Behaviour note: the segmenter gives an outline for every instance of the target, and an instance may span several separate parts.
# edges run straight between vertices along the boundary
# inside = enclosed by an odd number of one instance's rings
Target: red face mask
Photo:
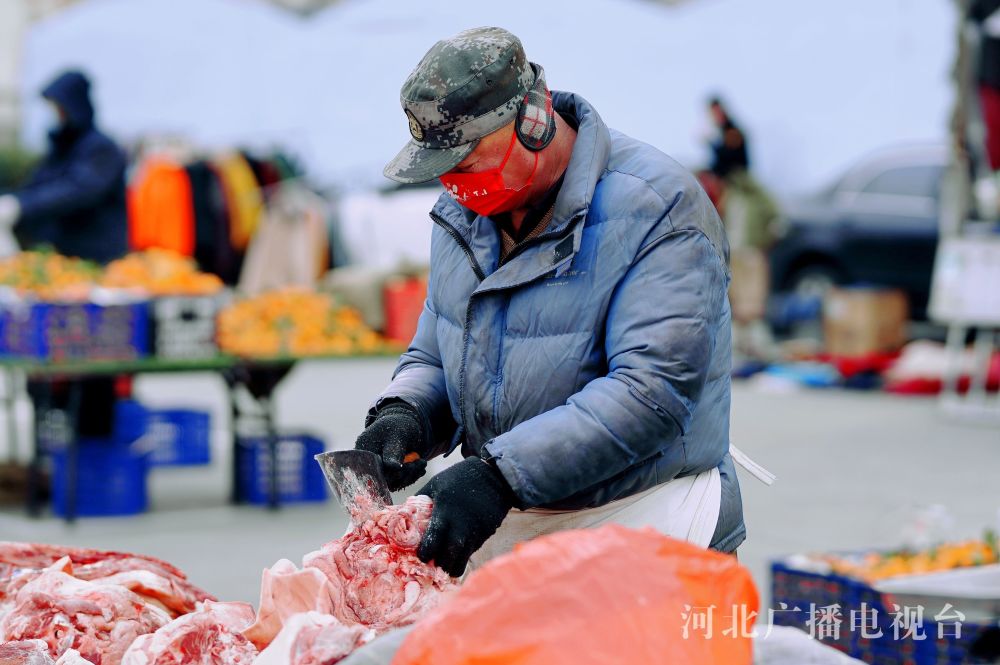
[[[532,183],[538,164],[539,155],[535,151],[535,161],[530,175],[524,185],[518,188],[510,188],[505,184],[503,173],[512,153],[517,136],[515,132],[512,136],[511,143],[500,165],[492,169],[474,173],[450,173],[442,175],[439,179],[446,190],[454,199],[467,208],[481,215],[488,216],[498,212],[506,212],[505,208],[513,198]]]

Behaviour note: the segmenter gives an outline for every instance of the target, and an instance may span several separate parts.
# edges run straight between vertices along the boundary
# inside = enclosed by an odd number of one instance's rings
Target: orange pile
[[[299,289],[284,289],[237,302],[223,310],[218,320],[218,340],[221,351],[244,356],[265,357],[327,355],[346,355],[377,352],[388,348],[387,344],[377,333],[366,327],[357,311],[347,307],[338,306],[329,296]]]
[[[34,296],[43,300],[85,300],[100,275],[100,268],[95,264],[79,259],[66,257],[50,252],[32,252],[20,253],[0,260],[0,285],[15,288],[20,294]]]
[[[852,560],[834,556],[825,556],[821,558],[827,562],[835,573],[871,582],[898,576],[936,572],[965,567],[992,564],[1000,562],[996,536],[988,532],[985,538],[952,543],[946,543],[925,551],[901,551],[886,553],[869,553],[858,559]]]
[[[199,271],[193,260],[170,250],[158,249],[150,249],[140,252],[131,254],[108,265],[101,283],[104,287],[115,288],[137,289],[154,296],[206,296],[215,294],[223,288],[223,284],[217,276]]]

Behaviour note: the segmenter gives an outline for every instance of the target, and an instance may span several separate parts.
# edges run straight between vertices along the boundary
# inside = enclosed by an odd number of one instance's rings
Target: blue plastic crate
[[[130,360],[148,356],[150,351],[149,312],[148,302],[107,305],[91,303],[71,303],[23,302],[17,304],[5,303],[2,316],[0,347],[4,355],[58,361],[83,360]]]
[[[133,443],[127,444],[105,439],[81,439],[77,445],[77,476],[75,492],[77,517],[129,515],[145,512],[148,505],[147,484],[148,456],[139,444]],[[53,451],[52,494],[53,512],[60,517],[66,514],[69,494],[68,487],[67,448],[61,447]]]
[[[187,409],[152,409],[134,400],[121,400],[116,403],[113,439],[119,442],[131,442],[143,437],[142,445],[150,452],[150,464],[154,466],[184,466],[210,464],[210,413]]]
[[[874,665],[961,665],[968,662],[968,651],[975,641],[989,626],[967,621],[962,623],[960,637],[950,634],[954,632],[950,626],[942,639],[938,637],[938,625],[932,617],[940,608],[932,608],[924,615],[921,630],[927,639],[916,640],[902,636],[897,641],[893,631],[893,609],[891,600],[862,581],[832,573],[823,574],[796,569],[776,561],[772,566],[772,609],[779,610],[783,602],[788,608],[800,607],[802,613],[776,612],[773,619],[776,625],[794,626],[808,632],[808,613],[811,606],[822,607],[836,604],[843,608],[843,623],[840,639],[822,639],[824,643],[866,663]],[[877,612],[877,626],[872,632],[882,632],[881,638],[862,639],[860,631],[850,631],[850,610],[860,610],[863,605]]]
[[[968,620],[961,622],[961,631],[956,631],[954,625],[946,625],[940,636],[938,623],[932,617],[945,608],[937,606],[926,608],[920,632],[927,638],[919,640],[905,639],[895,640],[893,633],[893,599],[864,584],[859,584],[856,603],[864,603],[878,611],[880,629],[885,636],[881,639],[872,641],[871,651],[878,659],[868,661],[866,645],[853,643],[852,655],[867,662],[882,664],[901,663],[919,665],[965,665],[978,662],[969,658],[969,651],[975,641],[990,626]]]
[[[210,413],[186,409],[150,409],[149,414],[149,422],[146,435],[151,449],[150,462],[151,466],[188,466],[209,464],[211,460],[210,444],[211,440]]]
[[[134,400],[117,400],[114,405],[114,410],[111,442],[124,445],[133,443],[147,433],[150,411]],[[39,424],[39,447],[42,454],[56,453],[65,447],[73,435],[68,419],[68,415],[64,410],[54,409],[46,413]]]
[[[324,442],[318,438],[307,434],[286,434],[278,436],[278,501],[284,503],[321,502],[327,500],[327,485],[321,469],[314,459],[315,455],[324,452]],[[262,436],[240,438],[237,454],[239,478],[238,487],[241,499],[252,504],[267,504],[269,500],[271,458],[266,438]]]
[[[149,409],[137,401],[128,399],[117,400],[114,406],[114,418],[112,438],[119,443],[126,444],[134,442],[144,436],[148,431],[151,413]]]
[[[856,607],[859,583],[853,579],[833,574],[827,575],[802,571],[787,566],[780,562],[772,563],[772,607],[775,611],[773,624],[799,628],[808,632],[808,613],[812,605],[818,608],[834,605],[845,607]],[[823,643],[846,653],[851,652],[851,636],[849,631],[843,630],[838,639],[828,638],[822,639]],[[784,611],[783,604],[790,610],[798,608],[798,612]]]

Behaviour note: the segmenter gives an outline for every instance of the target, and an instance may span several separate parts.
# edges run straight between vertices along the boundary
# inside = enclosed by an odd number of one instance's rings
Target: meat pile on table
[[[420,562],[415,552],[430,519],[431,501],[419,495],[401,505],[382,508],[362,500],[352,516],[352,526],[344,536],[303,557],[302,568],[285,559],[264,571],[258,612],[248,604],[221,602],[192,584],[181,571],[164,561],[141,555],[35,544],[0,542],[0,665],[309,665],[332,665],[385,630],[413,623],[436,605],[457,583],[439,568]]]

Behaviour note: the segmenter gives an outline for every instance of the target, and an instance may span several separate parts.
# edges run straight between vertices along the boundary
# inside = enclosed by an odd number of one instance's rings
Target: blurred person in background
[[[409,486],[425,473],[427,460],[460,447],[463,460],[436,475],[416,493],[433,498],[433,514],[417,555],[456,576],[512,549],[515,543],[559,530],[594,527],[608,522],[657,530],[723,552],[734,552],[745,536],[741,495],[729,449],[730,313],[726,297],[728,248],[721,220],[693,174],[653,147],[608,128],[592,105],[575,93],[548,91],[542,66],[529,62],[517,37],[500,28],[479,28],[436,43],[405,82],[400,95],[412,139],[385,169],[385,176],[406,184],[439,179],[446,189],[431,212],[434,222],[428,295],[415,336],[386,389],[373,403],[355,447],[379,454],[391,489]]]
[[[977,183],[977,197],[979,201],[980,213],[991,218],[1000,217],[1000,0],[973,0],[970,9],[970,18],[980,26],[981,36],[978,69],[978,80],[982,119],[985,127],[985,156],[991,175]]]
[[[22,249],[51,249],[59,253],[105,264],[123,255],[127,252],[127,228],[125,194],[125,154],[116,143],[97,128],[88,77],[78,71],[67,71],[54,79],[41,93],[52,113],[48,152],[25,186],[14,193],[0,196],[0,227],[12,229]],[[78,430],[80,436],[106,436],[111,433],[114,398],[114,380],[110,378],[81,379]],[[68,406],[72,384],[55,384],[53,393],[48,394],[49,384],[29,383],[29,391],[37,405],[41,399],[58,408]]]
[[[0,225],[12,228],[23,249],[50,247],[61,254],[106,263],[123,255],[127,248],[127,231],[125,197],[125,155],[119,147],[96,127],[88,77],[77,71],[69,71],[62,74],[43,89],[42,94],[52,113],[53,122],[48,135],[49,145],[48,152],[25,186],[17,192],[0,197]]]
[[[724,180],[731,175],[738,172],[745,172],[749,170],[749,160],[745,134],[736,124],[724,106],[720,98],[712,97],[709,101],[708,108],[711,122],[715,131],[710,140],[712,155],[710,170],[717,177]]]
[[[730,243],[732,279],[730,294],[733,316],[733,335],[734,351],[744,357],[765,359],[771,355],[772,339],[765,318],[770,279],[767,254],[775,239],[775,225],[780,211],[771,196],[751,174],[747,137],[719,97],[713,96],[707,104],[713,131],[708,141],[711,154],[709,188],[715,188],[714,200],[725,224]]]

